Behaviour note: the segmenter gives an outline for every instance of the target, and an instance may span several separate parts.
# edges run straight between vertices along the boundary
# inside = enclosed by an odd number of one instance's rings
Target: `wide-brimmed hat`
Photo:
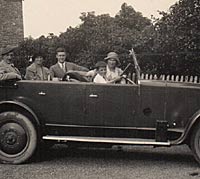
[[[118,65],[120,64],[119,58],[117,53],[113,52],[109,52],[107,55],[107,57],[103,58],[107,61],[109,59],[115,59]]]
[[[3,49],[1,53],[2,56],[14,51],[17,47],[18,46],[8,46],[4,48]]]

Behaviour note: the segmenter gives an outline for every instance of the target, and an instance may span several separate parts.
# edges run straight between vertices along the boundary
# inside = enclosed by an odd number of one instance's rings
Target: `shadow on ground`
[[[40,162],[48,161],[52,161],[62,159],[80,158],[95,159],[105,159],[109,161],[110,160],[124,160],[131,161],[129,160],[136,161],[141,161],[145,160],[147,162],[162,162],[181,163],[186,165],[190,164],[191,165],[197,166],[198,165],[193,156],[191,152],[187,146],[178,146],[167,148],[163,147],[155,148],[151,147],[135,146],[114,146],[111,148],[105,148],[83,147],[68,147],[67,145],[63,144],[58,144],[49,149],[44,151],[40,151],[39,157]]]

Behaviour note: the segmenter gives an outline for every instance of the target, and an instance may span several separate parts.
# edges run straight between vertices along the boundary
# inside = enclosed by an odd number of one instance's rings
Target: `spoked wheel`
[[[200,121],[195,127],[190,139],[190,147],[193,153],[195,158],[200,165]]]
[[[4,112],[0,114],[0,161],[3,163],[18,164],[23,163],[29,159],[33,154],[36,148],[37,144],[37,134],[34,126],[30,120],[25,116],[17,112]]]

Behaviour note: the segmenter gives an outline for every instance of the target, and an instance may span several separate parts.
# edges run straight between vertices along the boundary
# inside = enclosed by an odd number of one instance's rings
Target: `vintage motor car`
[[[100,143],[106,144],[135,145],[170,146],[183,144],[187,144],[191,149],[196,160],[200,163],[200,84],[188,83],[154,80],[141,80],[136,76],[135,81],[125,77],[128,84],[95,84],[91,82],[79,81],[80,82],[62,81],[33,81],[27,80],[15,81],[0,81],[0,161],[3,163],[18,164],[26,162],[31,158],[40,144],[49,141],[61,142]],[[128,66],[124,73],[130,69]]]

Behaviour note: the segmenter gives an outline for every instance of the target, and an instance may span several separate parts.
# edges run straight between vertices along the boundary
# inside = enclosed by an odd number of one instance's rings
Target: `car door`
[[[138,110],[139,99],[138,92],[138,87],[137,85],[133,85],[109,84],[94,84],[92,85],[87,85],[86,88],[86,108],[87,106],[86,113],[86,120],[85,124],[88,125],[98,126],[111,127],[129,127],[134,125],[136,117]]]
[[[65,126],[70,125],[83,125],[85,114],[85,89],[84,84],[77,83],[63,82],[58,82],[36,81],[27,81],[18,82],[18,89],[12,89],[8,90],[8,99],[17,101],[21,102],[29,107],[39,116],[41,120],[47,124],[54,125],[61,125]]]
[[[159,120],[165,120],[166,112],[166,82],[164,81],[152,81],[148,80],[146,81],[141,81],[140,90],[140,105],[138,114],[138,120],[135,121],[135,125],[136,127],[145,128],[155,128],[156,126],[156,121]]]
[[[48,94],[45,98],[41,98],[42,103],[48,105],[50,109],[48,113],[48,121],[45,122],[50,123],[68,125],[84,125],[85,109],[85,84],[75,83],[59,82],[61,83],[52,84],[52,83],[47,86],[48,85],[42,87],[41,91],[43,91]],[[44,110],[45,112],[45,107]]]

